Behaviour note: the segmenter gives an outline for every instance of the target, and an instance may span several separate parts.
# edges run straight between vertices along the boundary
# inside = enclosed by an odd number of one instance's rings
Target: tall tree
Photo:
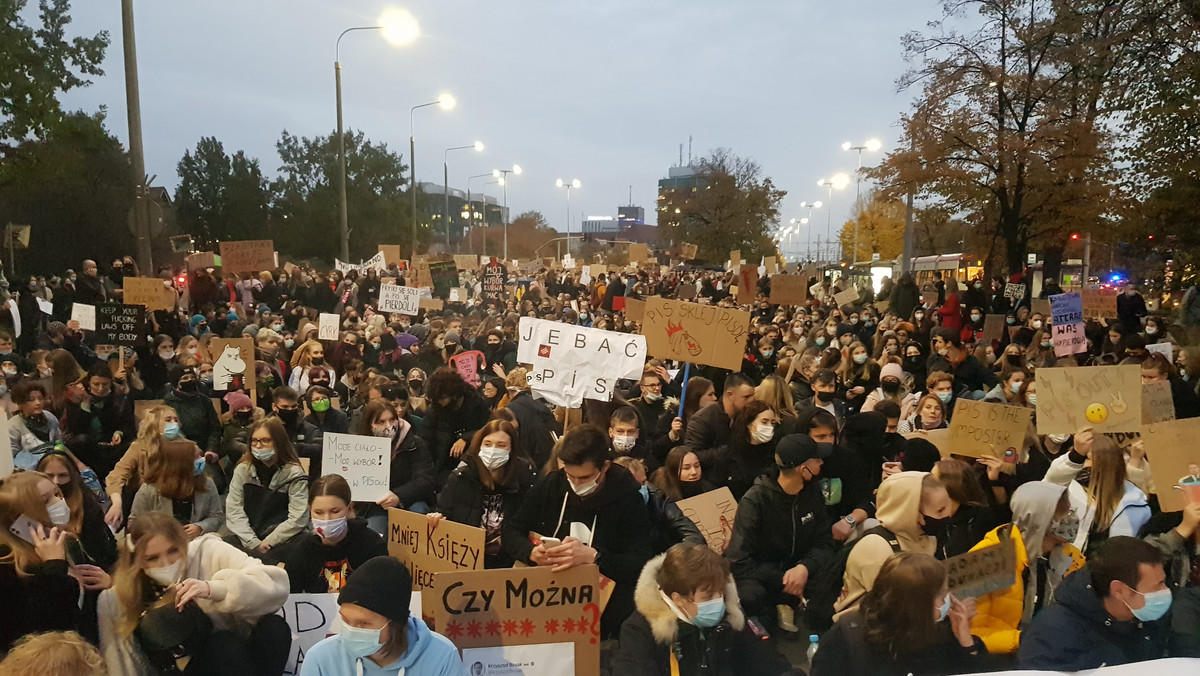
[[[65,117],[57,97],[60,93],[91,84],[87,77],[104,75],[100,65],[109,42],[108,32],[104,32],[88,37],[67,37],[70,6],[69,0],[39,0],[38,25],[28,25],[24,17],[29,0],[7,0],[0,3],[0,78],[0,156],[12,152],[13,146],[30,137],[44,138],[50,129]]]
[[[0,162],[0,212],[7,221],[32,226],[29,250],[16,252],[19,272],[49,273],[70,267],[78,270],[82,259],[91,258],[104,265],[115,257],[132,253],[133,240],[128,227],[128,218],[133,199],[133,185],[128,156],[118,140],[105,130],[103,114],[71,113],[61,119],[45,139],[26,141],[17,146],[9,161]]]
[[[291,135],[285,129],[277,146],[281,162],[278,178],[270,184],[275,197],[272,205],[273,223],[280,224],[286,217],[286,227],[275,228],[275,239],[284,250],[299,256],[327,259],[341,247],[338,225],[337,178],[339,170],[336,134],[308,138]],[[410,206],[406,173],[408,168],[400,154],[391,152],[385,144],[368,141],[363,133],[348,130],[345,135],[347,166],[347,202],[350,227],[351,256],[355,261],[375,255],[379,243],[399,243],[407,250],[412,243]],[[430,234],[427,226],[418,232],[419,244],[428,245]]]
[[[747,260],[776,254],[776,246],[769,233],[779,222],[779,206],[786,192],[776,188],[770,178],[763,176],[760,165],[752,159],[740,157],[725,149],[718,149],[699,161],[699,172],[696,190],[667,196],[660,206],[660,242],[697,242],[699,259],[707,261],[725,261],[730,251],[739,249]]]
[[[886,198],[873,190],[861,196],[853,208],[853,218],[845,223],[839,235],[843,258],[857,262],[871,260],[873,254],[879,253],[881,260],[892,260],[903,253],[903,242],[906,223],[906,207],[900,200]],[[851,252],[854,248],[856,223],[858,227],[858,252]]]
[[[231,157],[226,154],[220,141],[213,137],[202,137],[193,152],[187,151],[176,167],[181,181],[176,191],[175,204],[181,226],[190,230],[201,246],[212,249],[221,240],[259,239],[268,237],[267,222],[270,194],[257,159],[249,158],[240,150]]]
[[[550,226],[544,215],[538,211],[531,210],[518,215],[509,224],[508,229],[509,255],[510,259],[528,260],[534,257],[538,249],[559,235],[554,228]],[[473,238],[467,240],[470,252],[481,253],[485,236],[488,255],[499,255],[503,253],[504,239],[504,225],[492,225]],[[547,247],[539,253],[546,255],[554,255],[553,247]]]

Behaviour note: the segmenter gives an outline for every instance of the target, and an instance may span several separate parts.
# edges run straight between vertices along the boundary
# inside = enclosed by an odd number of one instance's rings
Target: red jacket
[[[937,310],[940,320],[941,326],[951,328],[957,330],[961,330],[962,321],[959,297],[957,292],[949,292],[946,297],[945,301]]]

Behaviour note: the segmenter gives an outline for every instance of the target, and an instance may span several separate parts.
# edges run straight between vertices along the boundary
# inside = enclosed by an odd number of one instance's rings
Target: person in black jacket
[[[1170,608],[1172,599],[1163,567],[1163,554],[1152,544],[1127,536],[1116,536],[1108,539],[1090,556],[1084,568],[1066,577],[1055,593],[1055,603],[1042,609],[1022,634],[1018,654],[1019,669],[1027,670],[1079,671],[1157,659],[1166,657],[1170,621],[1160,621]]]
[[[427,443],[436,473],[436,486],[440,488],[457,465],[471,438],[490,419],[490,409],[482,396],[453,369],[443,366],[433,372],[426,385],[427,408],[421,435]]]
[[[970,625],[975,613],[973,604],[964,603],[949,593],[947,572],[943,563],[927,555],[911,552],[902,552],[888,559],[881,567],[873,587],[863,598],[861,608],[842,617],[823,638],[813,660],[811,676],[928,676],[988,671],[988,652],[981,640],[972,634]]]
[[[67,447],[103,480],[123,454],[136,434],[133,404],[127,394],[115,391],[113,378],[106,363],[97,363],[90,368],[82,382],[85,391],[79,401],[68,401],[63,417],[62,430],[63,440]]]
[[[716,448],[729,443],[731,437],[733,417],[750,403],[755,394],[755,388],[747,377],[740,373],[732,373],[725,380],[721,398],[713,404],[702,408],[688,420],[683,444],[698,452]]]
[[[477,431],[458,468],[452,472],[438,498],[438,512],[429,514],[430,523],[434,526],[444,518],[457,523],[485,528],[485,568],[512,568],[513,560],[502,548],[502,528],[505,521],[515,513],[538,478],[534,464],[516,446],[518,435],[516,428],[506,420],[492,420]]]
[[[636,612],[624,622],[613,673],[646,676],[698,675],[731,676],[736,673],[752,676],[777,676],[796,673],[772,642],[765,641],[748,629],[728,562],[703,544],[677,544],[647,564],[639,579],[635,593]]]
[[[622,456],[612,461],[628,470],[641,485],[640,492],[647,506],[651,525],[651,542],[653,555],[658,556],[680,542],[690,542],[703,545],[707,542],[696,525],[676,504],[666,493],[647,480],[646,464],[641,460],[626,456]],[[687,451],[686,446],[680,448]],[[656,475],[662,471],[661,467]]]
[[[776,477],[762,476],[740,501],[731,539],[725,555],[730,561],[743,607],[751,616],[772,608],[776,611],[780,628],[784,631],[795,633],[794,612],[808,585],[830,569],[835,546],[830,533],[832,524],[827,514],[818,478],[824,460],[833,452],[832,444],[816,442],[806,435],[794,434],[783,438],[775,449],[775,458],[779,471]]]
[[[527,369],[518,366],[506,375],[506,386],[511,398],[505,407],[516,419],[519,431],[517,444],[533,462],[535,467],[543,467],[549,460],[554,443],[551,433],[561,434],[563,425],[554,419],[553,413],[543,400],[534,399],[526,379]]]
[[[370,558],[388,555],[385,539],[367,526],[365,519],[355,517],[350,488],[343,476],[330,474],[322,477],[310,486],[309,508],[313,533],[298,537],[282,547],[278,555],[288,574],[292,593],[338,593],[352,573]]]
[[[869,518],[875,515],[874,492],[881,481],[882,451],[885,447],[885,433],[887,421],[883,414],[873,411],[854,415],[846,420],[841,443],[836,445],[834,451],[824,464],[821,481],[827,492],[826,503],[833,526],[832,535],[836,541],[845,542]],[[836,420],[824,409],[810,409],[807,416],[801,416],[797,431],[809,434],[815,441],[830,441],[837,436]]]
[[[275,389],[272,394],[272,411],[275,416],[279,417],[288,433],[289,439],[296,450],[298,457],[309,459],[309,477],[314,480],[322,475],[321,468],[323,453],[323,433],[320,428],[302,419],[299,404],[299,396],[295,390],[285,385]]]
[[[775,464],[773,460],[776,446],[775,431],[779,418],[766,402],[754,400],[734,416],[732,434],[728,444],[715,449],[697,453],[706,474],[716,485],[729,488],[735,499],[740,500],[760,476]]]
[[[382,535],[387,535],[388,508],[399,508],[419,514],[427,514],[434,499],[434,470],[425,442],[415,434],[413,427],[401,417],[392,403],[385,399],[376,399],[365,405],[354,434],[387,438],[392,441],[390,469],[389,492],[374,505],[360,505],[359,512],[373,530]]]
[[[348,433],[350,426],[350,419],[348,415],[340,410],[332,408],[333,391],[325,387],[319,386],[315,387],[311,386],[306,390],[305,397],[308,408],[311,412],[305,417],[304,421],[318,428],[324,433]]]
[[[601,619],[601,635],[605,638],[616,637],[621,624],[633,610],[633,589],[643,566],[651,558],[649,516],[636,480],[627,470],[608,460],[609,446],[606,432],[585,423],[572,428],[561,440],[557,455],[564,468],[549,473],[534,485],[516,514],[505,520],[503,527],[503,547],[514,560],[533,565],[567,568],[595,563],[603,574],[617,583],[613,595]],[[534,543],[535,536],[558,538],[563,544]]]
[[[932,332],[931,346],[934,351],[926,365],[928,374],[941,370],[954,376],[954,382],[958,393],[988,392],[999,384],[999,379],[995,373],[990,370],[967,351],[963,344],[960,331],[949,327],[939,327]]]

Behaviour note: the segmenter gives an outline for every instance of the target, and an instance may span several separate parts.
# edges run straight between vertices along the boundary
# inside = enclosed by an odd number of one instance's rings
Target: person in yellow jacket
[[[1016,581],[1011,587],[980,596],[976,601],[976,615],[972,623],[972,632],[981,638],[991,654],[1016,654],[1021,632],[1040,609],[1052,602],[1055,590],[1066,576],[1083,567],[1086,562],[1083,554],[1072,544],[1079,527],[1079,519],[1072,509],[1066,487],[1042,481],[1023,484],[1013,494],[1010,501],[1014,522],[993,529],[972,551],[1000,543],[1002,537],[1011,537],[1016,547]]]

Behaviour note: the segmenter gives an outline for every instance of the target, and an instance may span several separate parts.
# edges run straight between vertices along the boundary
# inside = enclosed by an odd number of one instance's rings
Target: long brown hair
[[[113,589],[118,605],[123,612],[118,625],[119,632],[125,636],[131,636],[147,606],[144,592],[148,579],[145,575],[140,561],[149,542],[156,536],[162,535],[179,548],[186,569],[188,539],[182,525],[172,515],[151,511],[131,522],[128,528],[132,551],[124,548],[113,577]],[[152,605],[166,605],[174,602],[174,592],[169,592]]]
[[[527,459],[524,453],[518,449],[518,433],[516,427],[506,420],[495,419],[489,421],[476,432],[463,456],[463,461],[474,465],[480,480],[487,490],[491,491],[496,488],[497,483],[493,478],[492,472],[485,466],[479,456],[479,452],[484,438],[489,435],[498,432],[506,434],[510,441],[510,452],[509,461],[501,468],[498,486],[511,486],[516,479],[517,470],[517,460],[523,461]]]
[[[699,376],[694,376],[687,381],[687,392],[685,396],[682,417],[685,424],[700,408],[699,401],[710,389],[714,388],[714,384],[710,379]]]
[[[884,561],[872,589],[862,598],[861,613],[866,629],[866,640],[868,644],[884,652],[894,660],[912,659],[927,651],[937,640],[933,610],[935,598],[946,585],[947,575],[944,564],[932,556],[911,552],[901,552]]]
[[[1094,510],[1092,531],[1104,530],[1108,528],[1124,495],[1126,479],[1126,466],[1123,452],[1112,438],[1098,434],[1093,439],[1092,450],[1089,456],[1091,460],[1091,477],[1086,490],[1089,504]]]
[[[205,491],[207,479],[204,474],[198,475],[194,474],[194,462],[197,456],[198,446],[192,441],[180,439],[171,441],[165,441],[161,444],[160,452],[152,457],[146,483],[156,486],[162,496],[174,500],[190,500],[196,493]]]
[[[279,418],[272,416],[260,420],[252,425],[247,439],[247,449],[239,460],[239,464],[251,464],[254,458],[250,442],[254,433],[260,429],[266,429],[271,436],[276,458],[276,467],[283,467],[290,464],[300,465],[297,453],[288,436],[287,432]]]
[[[695,452],[689,447],[680,445],[673,448],[668,454],[662,467],[655,471],[651,479],[652,483],[674,502],[684,499],[682,492],[682,483],[679,477],[681,464],[688,454]]]
[[[0,481],[0,543],[7,546],[11,552],[0,560],[5,563],[12,562],[18,574],[23,577],[32,575],[31,569],[42,562],[31,544],[13,534],[10,529],[19,517],[23,515],[49,528],[53,527],[45,503],[37,487],[38,483],[43,480],[53,483],[46,475],[40,472],[26,471],[16,473]]]
[[[84,508],[84,491],[88,490],[83,484],[82,477],[78,468],[78,459],[66,449],[50,451],[37,462],[37,471],[44,473],[47,464],[52,461],[58,462],[64,465],[70,478],[69,482],[70,488],[69,493],[63,493],[70,510],[70,520],[64,529],[76,535],[81,531]],[[58,490],[62,493],[62,485]]]

